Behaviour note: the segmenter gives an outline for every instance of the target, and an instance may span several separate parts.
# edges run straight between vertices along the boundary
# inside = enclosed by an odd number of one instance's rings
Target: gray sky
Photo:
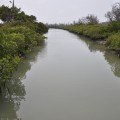
[[[93,14],[97,16],[101,22],[104,21],[106,21],[106,19],[104,16],[107,11],[111,10],[111,6],[115,3],[120,1],[118,0],[15,0],[15,4],[18,8],[19,7],[28,14],[31,15],[31,14],[36,16],[39,22],[40,21],[46,23],[70,23],[74,21],[74,20],[78,20],[78,19],[86,16],[89,14]],[[0,0],[0,5],[4,4],[5,5],[12,5],[8,2],[11,0]]]

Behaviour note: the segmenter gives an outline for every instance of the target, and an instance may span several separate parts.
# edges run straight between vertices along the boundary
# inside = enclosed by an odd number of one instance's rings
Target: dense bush
[[[16,21],[16,22],[4,24],[0,26],[0,84],[4,83],[5,82],[11,78],[12,73],[22,59],[27,53],[31,51],[34,46],[39,45],[44,42],[44,38],[45,38],[42,34],[46,32],[47,32],[47,28],[43,24],[39,26],[36,26],[40,23],[36,24],[33,24],[29,22],[28,23],[30,24],[28,24],[24,22]],[[41,26],[46,28],[46,31],[41,29],[40,31],[36,29],[37,27],[40,28]]]
[[[116,32],[118,33],[115,33],[111,35],[107,38],[107,42],[109,46],[113,49],[115,49],[120,50],[120,32]]]
[[[46,33],[48,32],[48,29],[43,23],[39,22],[40,23],[37,22],[33,23],[37,26],[36,27],[35,31],[39,33],[43,33],[41,34]]]
[[[11,22],[5,26],[7,27],[11,27],[20,26],[18,27],[22,26],[27,27],[35,31],[36,32],[41,34],[49,32],[48,31],[48,27],[43,24],[44,23],[39,22],[35,22],[25,21],[27,22],[20,21],[16,20],[18,21]]]
[[[108,31],[111,32],[116,32],[120,31],[120,22],[116,21],[112,21],[114,22],[110,22],[108,25]]]
[[[104,25],[99,25],[101,24],[97,25],[76,25],[66,26],[65,29],[70,30],[68,31],[74,32],[78,34],[86,36],[94,40],[103,39],[107,37],[107,27]]]

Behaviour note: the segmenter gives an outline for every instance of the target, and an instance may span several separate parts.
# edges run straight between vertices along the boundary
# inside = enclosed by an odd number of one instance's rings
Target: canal
[[[11,91],[11,96],[7,95],[4,98],[3,95],[0,99],[0,120],[14,120],[18,119],[23,120],[120,120],[120,59],[113,53],[105,50],[103,46],[84,38],[64,30],[50,29],[48,33],[45,35],[47,38],[44,45],[40,47],[36,47],[30,55],[19,65],[18,70],[16,70],[14,74],[12,83],[8,84],[12,90]]]

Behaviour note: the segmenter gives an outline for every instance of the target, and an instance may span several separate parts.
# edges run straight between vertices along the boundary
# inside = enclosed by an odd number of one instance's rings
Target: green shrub
[[[116,33],[115,33],[111,35],[107,38],[107,43],[111,48],[116,49],[120,49],[120,32]]]
[[[34,25],[30,23],[29,25],[33,26],[31,28],[30,26],[28,27],[24,22],[24,25],[20,25],[23,23],[19,22],[15,22],[13,23],[5,24],[0,27],[0,83],[10,79],[12,74],[12,73],[17,66],[21,60],[21,58],[25,56],[27,53],[31,51],[34,46],[39,45],[44,42],[45,37],[42,34],[42,29],[38,33],[38,31],[36,32],[37,29],[36,28],[37,25],[34,24]],[[44,30],[43,33],[45,32]],[[44,25],[43,26],[44,28]]]
[[[114,22],[110,22],[108,25],[108,29],[107,27],[108,31],[109,32],[116,32],[120,31],[120,22],[118,21],[112,21]]]
[[[68,31],[74,32],[78,34],[83,35],[95,40],[101,39],[105,39],[106,38],[108,34],[107,33],[107,27],[103,25],[99,25],[101,24],[97,25],[73,25],[65,27],[65,29],[70,30]]]

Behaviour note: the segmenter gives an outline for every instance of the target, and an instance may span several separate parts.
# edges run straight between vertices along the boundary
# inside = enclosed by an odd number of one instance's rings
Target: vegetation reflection
[[[26,93],[24,83],[23,85],[22,80],[25,76],[27,71],[31,69],[31,62],[35,62],[37,59],[38,53],[43,54],[44,54],[45,43],[43,44],[41,44],[43,45],[35,48],[34,48],[32,52],[30,53],[32,54],[27,55],[25,60],[19,65],[17,70],[14,73],[11,79],[7,81],[4,82],[4,86],[3,83],[0,85],[0,120],[6,120],[21,119],[17,117],[17,112],[20,108],[21,101],[26,99],[25,98]]]
[[[101,45],[101,42],[99,45],[99,41],[97,42],[96,42],[89,40],[90,39],[82,36],[79,36],[81,40],[82,41],[86,44],[90,51],[91,52],[95,52],[99,51],[103,53],[104,56],[106,61],[108,62],[111,67],[111,71],[113,72],[116,77],[120,77],[120,58],[118,56],[115,51],[111,51],[106,49],[105,46]]]
[[[114,74],[115,76],[120,77],[120,58],[115,55],[115,54],[108,51],[105,51],[105,52],[104,56],[107,61],[111,66],[111,70]]]

